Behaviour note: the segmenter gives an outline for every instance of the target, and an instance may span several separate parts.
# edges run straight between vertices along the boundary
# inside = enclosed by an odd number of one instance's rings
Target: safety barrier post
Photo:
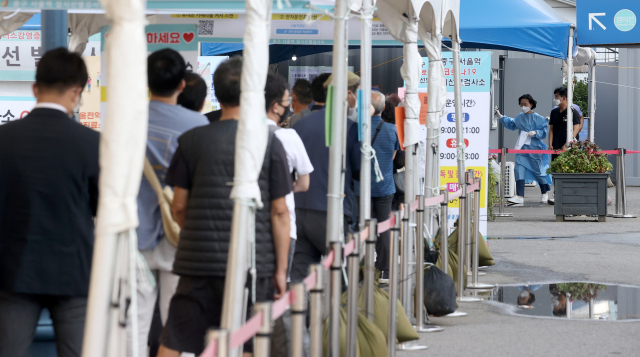
[[[400,246],[401,250],[400,257],[400,270],[399,285],[400,301],[406,312],[411,301],[410,292],[409,267],[409,255],[411,254],[410,237],[410,225],[409,221],[410,211],[410,204],[407,203],[403,204],[404,210],[404,214],[402,220],[400,239]],[[410,319],[412,317],[408,315]]]
[[[363,293],[364,295],[364,311],[370,321],[374,322],[374,300],[375,258],[375,249],[377,238],[377,219],[369,219],[365,222],[369,228],[369,235],[365,243],[365,256]]]
[[[448,191],[449,190],[445,189],[440,191],[444,196],[444,200],[441,204],[440,225],[440,239],[441,237],[440,250],[439,255],[440,255],[442,271],[448,274],[449,258],[448,235],[448,208],[449,200],[448,195]]]
[[[415,306],[415,315],[416,321],[415,328],[418,333],[426,333],[443,331],[442,327],[430,325],[425,325],[425,315],[427,319],[428,324],[428,313],[424,303],[424,251],[425,247],[424,240],[424,232],[426,224],[425,215],[425,204],[423,195],[418,195],[417,198],[419,205],[416,214],[417,233],[416,234],[416,280],[414,296]]]
[[[567,319],[571,319],[572,317],[572,302],[571,300],[572,294],[568,293],[566,293],[566,302],[565,306],[566,310],[566,315]]]
[[[328,348],[330,353],[328,357],[340,357],[340,325],[341,303],[342,279],[342,267],[343,245],[341,241],[331,242],[332,249],[334,252],[334,259],[330,269],[330,304],[329,308],[330,312],[329,319],[329,344]]]
[[[316,273],[316,282],[310,291],[310,324],[309,328],[310,340],[310,357],[323,357],[323,313],[322,309],[323,303],[324,279],[324,267],[320,264],[314,264],[310,266],[310,274]]]
[[[359,281],[359,266],[360,260],[359,256],[360,244],[360,233],[348,233],[349,242],[354,241],[355,243],[353,252],[348,257],[348,280],[347,303],[347,314],[346,357],[356,357],[357,351],[358,305]]]
[[[612,216],[615,218],[635,218],[638,216],[627,213],[626,186],[625,159],[626,153],[626,149],[618,148],[619,152],[617,159],[616,182],[616,213]]]
[[[398,284],[398,250],[401,222],[401,215],[399,211],[391,212],[395,218],[395,225],[391,228],[390,247],[389,286],[388,332],[387,333],[388,357],[395,357],[396,353],[396,337],[397,333],[396,329],[397,317],[397,306]]]
[[[468,194],[467,206],[466,215],[466,222],[464,234],[466,243],[465,251],[466,253],[467,275],[471,275],[471,256],[473,242],[471,238],[472,236],[471,232],[472,222],[472,209],[474,206],[474,197],[473,193]],[[466,182],[468,187],[474,184],[475,176],[475,171],[472,169],[468,169],[466,173]]]
[[[466,278],[467,272],[465,267],[466,253],[466,244],[468,239],[467,236],[469,231],[467,227],[469,223],[468,214],[469,213],[466,189],[466,185],[461,187],[462,191],[459,201],[458,238],[458,294],[457,301],[464,302],[471,302],[480,301],[480,299],[472,297],[465,297],[464,294],[465,287],[464,280]]]
[[[213,330],[209,331],[207,338],[207,346],[214,341],[217,341],[217,357],[227,357],[229,350],[229,334],[227,330],[222,329],[218,330]]]
[[[473,204],[474,208],[473,217],[473,224],[470,226],[473,227],[473,245],[472,268],[472,283],[467,285],[467,288],[472,289],[490,289],[494,287],[494,285],[479,283],[478,280],[479,256],[479,239],[484,239],[479,237],[480,225],[480,216],[481,194],[480,196],[481,188],[481,179],[477,178],[474,181],[480,185],[474,190],[473,197]]]
[[[500,199],[499,208],[499,212],[494,216],[499,217],[513,217],[513,213],[504,213],[505,197],[505,188],[506,182],[505,184],[506,172],[506,159],[507,149],[502,147],[501,160],[501,171],[499,183]]]
[[[259,303],[255,303],[254,310],[254,316],[262,312],[263,314],[261,326],[254,338],[254,357],[269,357],[271,348],[270,348],[272,333],[272,302],[261,302]]]
[[[295,299],[291,306],[291,317],[292,321],[291,334],[291,357],[304,357],[304,331],[306,328],[306,310],[307,302],[305,284],[303,283],[292,283],[290,286],[295,298]]]

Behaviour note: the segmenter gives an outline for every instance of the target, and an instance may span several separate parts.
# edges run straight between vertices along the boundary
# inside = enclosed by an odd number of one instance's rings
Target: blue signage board
[[[626,45],[640,44],[640,24],[638,24],[638,17],[640,14],[640,0],[581,0],[577,2],[577,39],[578,45],[584,46],[607,45],[614,45],[618,47],[623,47]]]

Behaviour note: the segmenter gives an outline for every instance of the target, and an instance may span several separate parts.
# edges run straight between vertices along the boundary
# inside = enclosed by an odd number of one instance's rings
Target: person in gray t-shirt
[[[151,54],[148,59],[148,73],[150,94],[148,136],[146,155],[163,187],[167,169],[178,145],[177,140],[183,133],[195,127],[207,125],[208,121],[203,115],[177,105],[178,97],[185,87],[186,66],[184,60],[178,52],[168,49],[164,49]],[[156,287],[151,291],[144,292],[138,289],[138,331],[139,345],[131,347],[132,330],[128,330],[129,341],[127,355],[132,356],[132,348],[138,348],[140,357],[147,354],[147,341],[159,290],[161,317],[164,325],[167,319],[170,300],[176,289],[179,277],[171,273],[176,249],[167,239],[164,233],[158,200],[156,193],[147,179],[143,176],[138,197],[138,207],[139,225],[137,229],[138,246],[157,282]]]

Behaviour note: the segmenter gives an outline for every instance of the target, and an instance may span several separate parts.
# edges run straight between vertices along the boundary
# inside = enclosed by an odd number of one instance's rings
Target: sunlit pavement
[[[616,219],[608,217],[606,222],[555,222],[553,206],[537,204],[540,195],[539,188],[526,188],[525,207],[507,208],[506,212],[514,212],[514,218],[500,218],[488,225],[488,236],[506,239],[489,239],[489,247],[497,265],[486,269],[487,275],[479,278],[480,282],[501,284],[572,281],[589,281],[636,285],[640,286],[640,221],[636,219]],[[640,322],[587,321],[514,316],[512,307],[505,308],[497,302],[461,303],[459,310],[467,312],[469,316],[457,318],[432,318],[432,323],[446,328],[443,332],[421,335],[421,343],[429,346],[429,350],[413,352],[398,352],[398,356],[619,356],[640,356]],[[640,188],[628,187],[628,213],[640,214]],[[615,202],[615,189],[609,189],[609,195]],[[516,238],[550,237],[547,239],[507,239]],[[608,206],[612,213],[614,206]]]

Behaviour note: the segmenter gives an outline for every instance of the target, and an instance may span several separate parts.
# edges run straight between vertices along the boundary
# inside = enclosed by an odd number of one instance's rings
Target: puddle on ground
[[[635,320],[640,319],[640,287],[627,285],[603,284],[579,282],[573,283],[544,284],[515,285],[499,286],[490,291],[477,293],[481,296],[491,301],[495,301],[511,305],[516,307],[516,314],[528,316],[538,316],[584,320],[588,319],[597,320]]]
[[[489,237],[486,239],[491,240],[514,240],[512,239],[521,240],[549,240],[560,239],[564,239],[577,238],[575,237]]]

